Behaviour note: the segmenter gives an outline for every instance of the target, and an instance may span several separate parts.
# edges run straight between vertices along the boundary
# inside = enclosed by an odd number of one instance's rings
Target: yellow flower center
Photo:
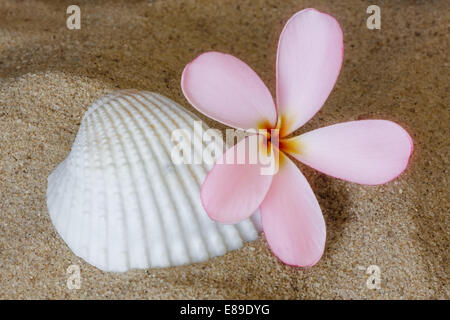
[[[301,149],[299,144],[298,139],[286,138],[288,134],[291,123],[288,117],[281,115],[278,118],[277,123],[275,127],[272,126],[269,121],[265,121],[261,122],[258,126],[258,132],[262,139],[260,139],[260,148],[262,156],[270,156],[273,148],[275,152],[279,151],[290,154],[300,153]],[[284,157],[275,157],[279,162],[280,166]]]

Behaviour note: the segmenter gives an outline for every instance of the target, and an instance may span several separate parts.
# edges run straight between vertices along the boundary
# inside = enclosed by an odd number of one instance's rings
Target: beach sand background
[[[449,9],[447,1],[376,1],[381,9],[381,30],[366,29],[367,8],[373,1],[281,1],[277,0],[195,1],[75,1],[81,7],[81,30],[68,30],[66,26],[66,9],[73,1],[29,1],[1,0],[0,9],[0,298],[108,298],[171,299],[175,298],[324,299],[449,298],[449,133],[449,43],[448,39]],[[293,268],[282,264],[271,253],[263,236],[241,249],[203,263],[167,269],[136,270],[121,274],[105,273],[89,265],[72,253],[57,234],[50,220],[46,206],[47,175],[67,156],[78,129],[82,115],[93,100],[116,89],[132,88],[159,92],[191,109],[212,127],[226,128],[195,111],[184,98],[180,88],[180,76],[185,65],[202,52],[212,49],[233,54],[249,64],[275,94],[275,58],[278,38],[284,24],[291,15],[308,6],[332,14],[342,25],[345,43],[344,63],[337,83],[322,110],[297,133],[344,121],[377,118],[395,120],[410,132],[415,149],[408,169],[397,180],[381,186],[362,186],[331,178],[299,164],[315,191],[324,214],[327,226],[327,241],[324,256],[316,266],[308,269]],[[66,269],[74,263],[81,267],[82,286],[79,290],[68,290]],[[381,269],[381,290],[368,290],[366,268],[375,264]]]

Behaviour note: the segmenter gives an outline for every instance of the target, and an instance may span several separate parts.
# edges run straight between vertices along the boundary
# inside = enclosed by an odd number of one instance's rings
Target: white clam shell
[[[199,118],[168,98],[156,93],[129,90],[116,92],[105,96],[94,102],[85,114],[70,154],[48,177],[47,204],[51,219],[57,231],[74,253],[101,270],[120,272],[136,268],[165,267],[203,261],[241,247],[244,241],[256,240],[261,229],[258,212],[249,219],[234,225],[226,225],[213,222],[207,215],[202,206],[199,193],[201,184],[210,168],[208,164],[174,165],[170,157],[171,151],[175,144],[171,139],[172,129],[187,128],[193,135],[193,125]]]

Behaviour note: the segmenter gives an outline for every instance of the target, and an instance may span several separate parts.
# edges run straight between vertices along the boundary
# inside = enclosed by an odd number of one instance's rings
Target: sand
[[[77,1],[81,9],[81,30],[68,30],[65,23],[67,6],[73,1],[26,1],[2,0],[0,8],[0,298],[147,299],[211,298],[272,299],[449,299],[449,185],[448,180],[449,146],[448,126],[450,122],[448,91],[449,81],[448,3],[444,1],[376,1],[382,12],[381,30],[367,30],[366,25],[366,8],[372,1],[288,1],[266,0],[212,1],[139,1]],[[361,186],[332,178],[299,165],[313,187],[323,211],[327,226],[327,242],[324,256],[316,266],[308,269],[293,268],[282,264],[272,255],[263,236],[239,250],[203,263],[167,269],[136,270],[121,274],[104,273],[75,256],[57,234],[50,220],[46,206],[47,176],[68,154],[84,112],[93,100],[116,89],[133,88],[159,92],[193,110],[184,98],[179,85],[182,70],[196,55],[208,50],[228,52],[247,62],[275,92],[275,58],[278,36],[286,20],[297,11],[311,6],[334,15],[343,27],[345,42],[345,59],[337,84],[321,111],[297,133],[348,120],[376,118],[395,120],[409,131],[414,140],[415,148],[409,167],[397,180],[381,186]],[[381,289],[377,290],[366,288],[366,269],[372,264],[380,268]],[[81,266],[81,289],[68,289],[66,269],[73,264]],[[195,112],[212,127],[225,128]]]

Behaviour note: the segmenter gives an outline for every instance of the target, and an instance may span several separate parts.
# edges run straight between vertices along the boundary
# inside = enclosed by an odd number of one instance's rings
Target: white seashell
[[[47,204],[51,219],[58,232],[73,252],[91,264],[105,271],[124,271],[135,268],[165,267],[203,261],[241,247],[244,241],[256,240],[261,229],[258,211],[249,219],[234,225],[226,225],[213,222],[204,211],[199,194],[200,186],[210,168],[207,164],[174,165],[170,156],[174,144],[171,140],[172,129],[187,128],[192,133],[193,124],[200,119],[173,101],[156,93],[129,90],[112,93],[95,101],[85,114],[70,154],[48,177]]]

